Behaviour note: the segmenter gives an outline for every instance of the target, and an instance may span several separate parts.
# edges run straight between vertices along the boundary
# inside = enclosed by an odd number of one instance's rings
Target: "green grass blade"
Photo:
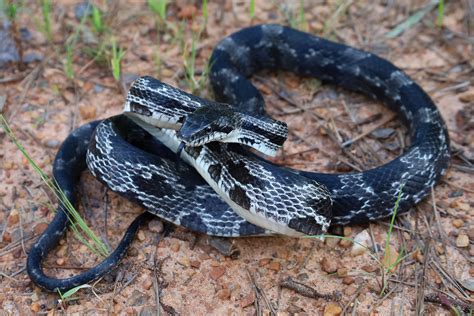
[[[80,215],[71,203],[59,186],[56,181],[48,177],[44,172],[31,157],[15,136],[3,114],[0,114],[0,125],[1,127],[20,151],[51,192],[55,195],[59,202],[64,207],[67,212],[66,214],[71,224],[71,228],[75,234],[76,237],[82,242],[92,251],[105,257],[108,255],[108,251],[106,247],[87,225]],[[92,243],[88,241],[92,239]]]
[[[438,0],[430,2],[426,7],[417,11],[404,21],[396,26],[396,27],[389,32],[384,35],[388,38],[394,38],[400,35],[407,30],[411,28],[416,24],[420,22],[426,14],[430,12],[438,3]]]

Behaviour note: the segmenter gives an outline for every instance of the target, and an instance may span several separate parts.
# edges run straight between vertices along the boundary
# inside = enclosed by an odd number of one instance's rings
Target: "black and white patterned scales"
[[[210,79],[216,98],[264,121],[261,126],[274,124],[266,115],[262,96],[247,78],[262,69],[285,70],[304,76],[312,76],[347,89],[360,92],[384,103],[406,123],[410,134],[411,144],[405,153],[389,163],[364,172],[345,174],[322,174],[279,168],[248,152],[239,145],[211,143],[198,147],[186,146],[179,156],[188,163],[177,163],[176,151],[179,146],[175,131],[161,130],[153,132],[163,138],[159,142],[133,122],[145,116],[167,117],[170,127],[184,122],[183,116],[210,102],[189,95],[149,77],[140,78],[131,89],[127,101],[126,112],[133,112],[132,120],[125,116],[113,117],[101,122],[93,122],[80,127],[65,140],[56,157],[53,174],[68,198],[74,203],[74,189],[86,161],[92,173],[114,191],[138,203],[149,210],[134,221],[114,253],[97,266],[80,275],[65,280],[47,276],[42,272],[41,262],[48,251],[57,245],[67,225],[67,218],[61,206],[53,221],[30,251],[27,267],[31,279],[46,290],[67,289],[88,282],[103,275],[122,258],[140,223],[151,213],[195,231],[218,236],[243,236],[264,234],[273,231],[293,235],[323,233],[330,224],[364,223],[391,215],[401,186],[403,186],[398,212],[405,212],[427,195],[446,170],[450,157],[448,133],[438,110],[427,94],[402,71],[389,62],[375,55],[289,28],[278,25],[261,25],[243,29],[222,40],[215,49],[210,61]],[[161,100],[175,104],[175,110],[171,114],[159,109]],[[286,136],[284,127],[275,123],[276,138]],[[268,139],[274,139],[272,134],[255,142],[264,146]],[[145,118],[139,125],[147,127],[148,122]],[[248,132],[242,139],[249,145]]]

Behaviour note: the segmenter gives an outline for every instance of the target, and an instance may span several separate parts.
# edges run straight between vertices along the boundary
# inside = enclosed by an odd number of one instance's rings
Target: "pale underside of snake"
[[[244,29],[222,40],[217,46],[211,58],[210,80],[216,97],[222,104],[200,99],[149,77],[141,77],[131,87],[125,105],[126,116],[118,116],[99,122],[93,122],[79,128],[68,137],[59,151],[54,164],[54,176],[70,200],[74,202],[74,187],[87,159],[87,164],[91,172],[112,190],[140,204],[149,212],[167,221],[210,235],[231,237],[279,233],[294,236],[324,233],[330,225],[362,223],[390,216],[399,195],[398,213],[405,212],[425,197],[447,169],[450,154],[448,134],[439,112],[427,94],[402,71],[387,61],[370,53],[278,25],[261,25]],[[248,151],[247,146],[268,155],[274,155],[287,137],[287,125],[267,117],[262,96],[247,78],[262,69],[290,71],[303,76],[311,76],[347,89],[361,92],[389,106],[409,128],[411,143],[408,149],[398,158],[384,165],[364,172],[343,174],[321,174],[279,167]],[[66,279],[56,279],[45,275],[41,269],[41,262],[47,252],[57,244],[68,222],[61,207],[54,220],[30,251],[27,268],[30,276],[35,283],[48,290],[67,289],[97,278],[105,273],[122,258],[135,230],[146,215],[140,216],[131,226],[113,254],[96,267],[80,275]]]

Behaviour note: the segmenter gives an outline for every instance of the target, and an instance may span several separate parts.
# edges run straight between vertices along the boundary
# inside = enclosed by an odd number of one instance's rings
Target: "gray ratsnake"
[[[218,103],[195,97],[150,77],[143,77],[136,80],[130,89],[125,104],[125,114],[83,125],[69,135],[59,150],[54,162],[53,175],[69,200],[75,202],[75,188],[82,171],[88,166],[91,173],[112,190],[144,207],[147,211],[135,219],[114,252],[95,267],[79,275],[64,279],[57,279],[44,274],[40,264],[49,251],[57,245],[67,226],[68,221],[64,207],[60,206],[54,219],[30,250],[27,263],[27,271],[34,283],[49,291],[65,290],[98,278],[113,268],[124,255],[139,225],[151,214],[194,231],[210,235],[232,237],[278,233],[293,236],[324,234],[330,225],[364,223],[392,215],[399,190],[403,186],[397,213],[404,213],[425,197],[447,169],[450,155],[448,133],[440,113],[428,95],[402,71],[389,62],[373,54],[279,25],[261,25],[245,28],[225,38],[217,45],[210,59],[210,81]],[[386,164],[367,171],[343,174],[324,174],[282,168],[249,151],[248,146],[268,155],[274,155],[286,139],[288,131],[285,123],[273,120],[266,114],[262,95],[247,78],[260,70],[286,70],[302,76],[316,77],[324,82],[362,93],[387,105],[408,127],[412,144],[402,155]]]

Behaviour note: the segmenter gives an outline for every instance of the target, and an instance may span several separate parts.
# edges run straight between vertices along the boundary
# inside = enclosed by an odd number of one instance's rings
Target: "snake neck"
[[[223,142],[236,143],[242,144],[252,148],[266,155],[275,156],[278,150],[280,149],[287,138],[288,134],[288,128],[286,123],[279,121],[277,121],[267,117],[255,117],[242,113],[238,113],[238,127],[232,131],[227,139],[223,140]]]

